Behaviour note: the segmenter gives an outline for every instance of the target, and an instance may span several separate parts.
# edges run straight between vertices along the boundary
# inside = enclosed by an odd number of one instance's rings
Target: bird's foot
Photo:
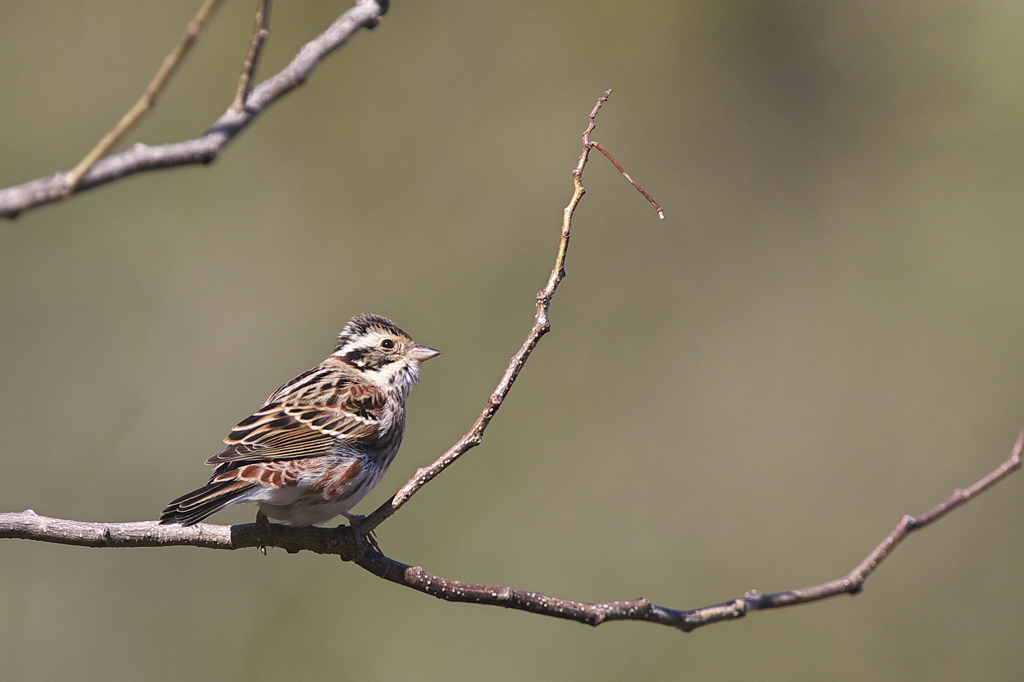
[[[362,522],[366,517],[362,515],[345,513],[344,515],[355,538],[358,552],[361,554],[365,553],[366,544],[378,551],[381,551],[372,530],[368,533],[364,534],[361,529]]]
[[[269,533],[271,524],[268,516],[261,511],[257,511],[256,518],[256,523],[261,525],[265,533]],[[261,553],[265,556],[267,555],[266,545],[259,545],[258,548]]]

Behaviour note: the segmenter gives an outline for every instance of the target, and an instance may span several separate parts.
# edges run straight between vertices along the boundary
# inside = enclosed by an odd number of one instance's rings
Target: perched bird
[[[373,314],[351,318],[339,335],[336,349],[324,361],[278,388],[255,413],[235,426],[225,440],[227,448],[205,461],[215,468],[208,485],[173,500],[161,514],[160,523],[191,525],[228,506],[244,502],[259,503],[258,521],[297,526],[322,524],[342,514],[347,517],[358,535],[358,517],[348,512],[379,482],[399,450],[405,427],[405,399],[418,380],[420,363],[438,355],[439,351],[417,344],[390,320]]]

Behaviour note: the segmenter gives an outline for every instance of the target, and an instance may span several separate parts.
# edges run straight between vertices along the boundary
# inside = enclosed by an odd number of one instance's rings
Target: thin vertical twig
[[[536,295],[536,306],[534,323],[520,349],[511,359],[499,383],[488,399],[483,410],[468,432],[432,464],[422,468],[389,500],[368,515],[361,525],[365,532],[370,532],[401,508],[414,494],[469,450],[480,444],[486,429],[510,391],[513,384],[540,340],[551,329],[548,314],[554,293],[565,275],[564,268],[570,240],[572,220],[576,209],[586,191],[582,183],[583,172],[589,158],[590,150],[598,146],[589,139],[596,126],[596,117],[612,91],[608,90],[597,101],[589,115],[589,123],[582,135],[583,147],[576,166],[572,171],[573,193],[568,204],[563,210],[559,248],[545,288]],[[616,166],[635,187],[637,185],[616,162]],[[659,206],[648,196],[649,200],[661,211]]]
[[[269,34],[269,22],[270,0],[259,0],[252,39],[242,70],[232,108],[239,111],[244,110],[246,98],[249,92],[251,81],[264,43]]]

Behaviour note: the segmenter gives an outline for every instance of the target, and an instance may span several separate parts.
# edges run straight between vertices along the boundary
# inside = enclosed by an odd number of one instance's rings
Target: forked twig
[[[796,605],[842,594],[857,594],[873,571],[909,533],[927,526],[989,488],[1020,467],[1024,438],[1022,431],[1005,463],[967,489],[960,489],[918,518],[906,516],[875,550],[844,577],[815,586],[765,595],[755,590],[730,601],[693,610],[680,610],[659,606],[646,599],[597,603],[578,602],[507,587],[450,580],[389,558],[369,543],[357,543],[349,526],[296,528],[260,523],[226,526],[199,523],[193,526],[161,525],[157,522],[103,524],[48,518],[29,512],[0,514],[0,538],[18,538],[91,547],[149,547],[183,545],[221,549],[256,547],[280,547],[289,552],[308,551],[342,556],[377,576],[448,601],[494,605],[594,625],[616,620],[639,620],[671,626],[687,632],[713,623],[740,618],[752,611]],[[583,150],[573,174],[574,192],[564,211],[558,253],[546,287],[537,294],[535,321],[523,345],[513,358],[472,429],[436,462],[422,469],[390,500],[365,519],[360,530],[366,533],[396,512],[410,497],[472,447],[480,443],[483,433],[539,340],[551,328],[547,315],[553,295],[563,275],[573,213],[585,192],[581,180],[590,149],[597,146],[588,139],[595,126],[594,118],[611,91],[597,101],[583,136]]]
[[[572,173],[574,188],[569,204],[563,209],[562,228],[558,252],[546,285],[536,296],[536,307],[534,323],[520,349],[511,359],[505,372],[480,415],[466,434],[431,465],[420,469],[391,499],[380,506],[362,522],[362,528],[371,531],[396,512],[420,489],[469,450],[481,443],[484,432],[508,394],[513,384],[539,341],[550,329],[548,313],[553,296],[565,273],[564,267],[571,235],[571,223],[576,208],[586,191],[582,184],[582,176],[591,149],[600,146],[590,141],[590,135],[596,127],[595,119],[603,104],[608,101],[612,90],[608,90],[597,101],[589,116],[589,124],[582,136],[583,148],[577,164]],[[635,187],[640,188],[612,158],[613,163]],[[662,216],[660,206],[641,189]]]
[[[377,26],[389,7],[390,0],[355,0],[354,6],[343,13],[322,33],[302,46],[287,66],[249,91],[242,110],[231,105],[202,136],[180,142],[151,146],[139,143],[126,150],[86,164],[86,159],[79,167],[91,166],[71,185],[68,180],[70,173],[61,172],[0,190],[0,217],[14,218],[24,211],[64,199],[72,195],[137,173],[194,164],[207,164],[215,160],[227,145],[271,104],[284,96],[306,81],[314,69],[323,59],[346,43],[358,30]]]
[[[223,0],[206,0],[195,16],[189,23],[184,34],[175,49],[166,57],[157,73],[137,102],[73,169],[66,174],[64,178],[69,191],[75,190],[85,175],[99,159],[155,105],[156,100],[203,30],[216,12]]]

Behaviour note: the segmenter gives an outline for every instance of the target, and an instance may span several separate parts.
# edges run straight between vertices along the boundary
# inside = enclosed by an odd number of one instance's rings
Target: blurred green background
[[[140,175],[0,223],[0,509],[103,522],[153,519],[168,500],[201,484],[223,435],[281,383],[322,359],[345,320],[364,311],[389,315],[422,343],[442,349],[411,398],[408,439],[390,474],[358,511],[368,512],[467,430],[532,322],[533,300],[551,266],[587,114],[603,89],[615,89],[594,134],[667,209],[663,222],[600,156],[588,168],[565,280],[552,308],[553,325],[479,448],[434,482],[378,532],[386,553],[441,575],[595,601],[646,597],[670,607],[696,608],[756,590],[788,590],[841,576],[862,559],[905,513],[920,513],[1002,462],[1024,422],[1024,294],[1019,280],[1024,204],[1024,4],[1003,2],[477,2],[397,2],[377,30],[361,33],[317,69],[310,82],[268,111],[212,165]],[[7,680],[529,680],[945,680],[1018,678],[1024,661],[1022,479],[1016,476],[901,547],[857,596],[767,613],[688,634],[640,622],[585,626],[496,608],[449,604],[403,589],[330,557],[185,548],[102,551],[18,541],[0,544],[0,678]],[[200,3],[62,2],[0,2],[0,187],[70,168],[136,99]],[[255,2],[227,2],[152,114],[124,143],[177,141],[199,135],[229,105],[250,34]],[[348,5],[278,2],[258,79],[274,73]],[[215,516],[217,523],[249,522],[254,509],[244,505]]]

